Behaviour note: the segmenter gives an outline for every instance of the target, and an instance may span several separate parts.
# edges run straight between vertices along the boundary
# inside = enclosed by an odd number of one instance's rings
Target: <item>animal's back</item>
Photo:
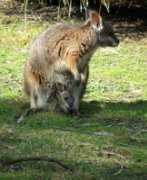
[[[48,29],[38,35],[32,44],[29,52],[28,59],[29,60],[38,64],[40,68],[45,65],[47,67],[59,60],[60,60],[64,61],[68,53],[74,53],[80,56],[82,56],[86,54],[89,47],[95,45],[96,41],[96,35],[91,34],[91,30],[90,32],[89,27],[84,29],[81,25],[65,24],[58,23],[49,27]]]

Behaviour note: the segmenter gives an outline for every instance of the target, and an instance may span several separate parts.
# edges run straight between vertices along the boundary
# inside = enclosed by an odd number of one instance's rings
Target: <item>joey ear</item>
[[[91,24],[97,27],[103,26],[102,25],[102,19],[100,15],[95,11],[91,11],[90,14],[90,16]]]

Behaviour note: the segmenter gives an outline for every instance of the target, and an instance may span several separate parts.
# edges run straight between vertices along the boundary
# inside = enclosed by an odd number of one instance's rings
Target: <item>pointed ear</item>
[[[102,25],[102,19],[100,15],[95,11],[91,11],[90,14],[90,18],[91,24],[97,27],[103,26]]]

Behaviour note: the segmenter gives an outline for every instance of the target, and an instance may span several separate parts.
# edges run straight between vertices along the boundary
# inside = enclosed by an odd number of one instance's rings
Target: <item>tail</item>
[[[24,122],[24,118],[26,117],[30,114],[36,112],[36,109],[28,108],[30,109],[28,109],[22,113],[18,120],[17,119],[17,123],[19,123],[19,124]]]

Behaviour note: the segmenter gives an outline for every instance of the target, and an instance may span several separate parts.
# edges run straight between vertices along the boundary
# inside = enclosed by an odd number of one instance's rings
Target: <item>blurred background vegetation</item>
[[[67,14],[69,18],[72,16],[77,15],[84,16],[85,12],[88,9],[86,8],[95,9],[99,11],[102,11],[102,13],[107,13],[111,14],[116,15],[120,12],[127,17],[127,15],[131,13],[133,16],[134,12],[134,8],[135,9],[135,13],[136,15],[136,12],[139,17],[146,17],[147,1],[145,0],[98,0],[1,0],[0,3],[0,10],[2,10],[8,13],[13,12],[21,13],[24,12],[29,14],[33,11],[36,11],[36,13],[40,13],[42,12],[46,13],[40,18],[48,17],[46,15],[51,16],[49,17],[54,17],[55,15],[59,17],[63,17]],[[142,11],[139,10],[142,9]]]

